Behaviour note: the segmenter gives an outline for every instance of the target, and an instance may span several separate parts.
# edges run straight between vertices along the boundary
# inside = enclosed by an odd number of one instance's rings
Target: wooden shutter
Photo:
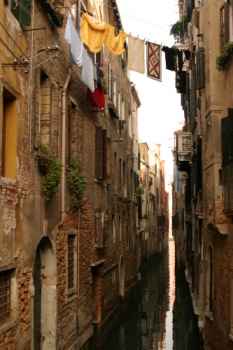
[[[224,4],[224,43],[227,43],[229,40],[229,4],[230,3],[226,2]]]
[[[31,20],[31,0],[19,0],[21,1],[12,0],[11,9],[11,11],[12,13],[19,22],[19,23],[30,26]]]
[[[229,158],[228,149],[228,117],[224,117],[226,118],[222,118],[221,123],[221,132],[222,150],[222,164],[226,164]]]
[[[108,68],[108,91],[109,99],[113,100],[111,99],[113,99],[113,94],[112,79],[112,74],[111,63],[109,63]]]
[[[103,131],[101,127],[97,126],[96,125],[95,132],[95,178],[98,180],[102,180],[103,178]]]
[[[99,210],[98,209],[95,213],[95,234],[94,243],[95,247],[99,247],[99,248],[103,247],[103,241],[104,223],[104,213]]]
[[[197,90],[199,90],[205,87],[205,58],[204,49],[199,49],[197,53]]]
[[[107,130],[105,129],[102,130],[103,144],[103,178],[106,178],[107,172]]]
[[[229,160],[233,160],[233,109],[229,108],[228,109],[228,139],[229,155]]]

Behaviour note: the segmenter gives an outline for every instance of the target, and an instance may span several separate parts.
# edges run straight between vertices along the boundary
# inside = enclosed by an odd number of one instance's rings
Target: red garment
[[[96,87],[93,93],[88,89],[87,92],[87,101],[93,106],[99,109],[103,109],[105,105],[104,90],[103,88]]]

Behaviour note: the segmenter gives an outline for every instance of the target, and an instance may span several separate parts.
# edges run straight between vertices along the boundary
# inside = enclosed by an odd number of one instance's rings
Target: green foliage
[[[42,153],[45,159],[46,159],[47,169],[45,176],[43,176],[42,191],[43,197],[47,200],[49,200],[56,191],[59,183],[62,172],[62,164],[61,160],[52,153],[46,146],[42,145],[41,144],[39,148]]]
[[[81,169],[80,165],[73,159],[69,168],[68,169],[68,185],[71,192],[71,198],[72,206],[76,208],[80,208],[80,203],[84,193],[86,186],[86,181]]]
[[[142,187],[138,186],[135,191],[135,194],[138,196],[142,196],[140,195],[144,194],[144,189]]]
[[[187,17],[185,16],[179,21],[178,21],[174,24],[172,26],[170,30],[170,35],[173,35],[175,40],[175,42],[180,43],[184,43],[184,41],[187,35],[188,27]]]
[[[224,71],[226,67],[226,66],[230,59],[233,55],[233,42],[231,41],[229,42],[224,44],[223,48],[222,53],[221,55],[217,56],[216,61],[216,66],[217,70],[222,71]]]

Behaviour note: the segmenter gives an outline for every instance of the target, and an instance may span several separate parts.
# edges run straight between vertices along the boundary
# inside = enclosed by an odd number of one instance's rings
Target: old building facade
[[[183,129],[175,133],[174,157],[175,161],[173,194],[173,214],[174,236],[176,243],[177,265],[185,267],[193,300],[194,310],[199,318],[199,327],[203,337],[206,349],[233,349],[232,334],[232,257],[233,253],[232,206],[232,190],[231,186],[232,170],[232,96],[231,89],[233,64],[231,57],[231,50],[233,34],[232,28],[232,1],[188,1],[180,1],[180,8],[187,17],[188,25],[181,52],[187,50],[190,54],[189,59],[184,55],[183,65],[180,69],[176,67],[176,77],[183,75],[185,79],[177,79],[177,91],[181,93],[185,120]]]
[[[168,194],[165,189],[165,169],[164,162],[160,156],[160,145],[157,145],[156,150],[149,149],[148,143],[141,142],[140,145],[140,181],[138,191],[140,200],[139,203],[139,219],[140,227],[139,225],[140,239],[140,252],[141,260],[145,260],[157,253],[159,253],[168,248],[169,215],[168,214]]]
[[[127,50],[121,55],[114,55],[104,45],[100,52],[94,54],[85,50],[98,74],[96,79],[101,78],[98,86],[101,99],[95,100],[96,95],[91,94],[83,78],[83,69],[71,60],[70,46],[64,38],[69,12],[78,34],[83,13],[95,15],[118,30],[122,28],[117,5],[114,0],[95,2],[95,8],[90,8],[88,1],[6,0],[0,3],[0,27],[1,34],[0,65],[1,73],[0,124],[2,132],[0,150],[0,257],[0,339],[1,349],[82,349],[95,332],[104,334],[117,317],[119,305],[133,290],[138,282],[139,259],[138,208],[135,193],[138,180],[138,146],[137,113],[140,103],[135,87],[128,78],[127,63]],[[82,187],[81,196],[77,185],[77,181]]]

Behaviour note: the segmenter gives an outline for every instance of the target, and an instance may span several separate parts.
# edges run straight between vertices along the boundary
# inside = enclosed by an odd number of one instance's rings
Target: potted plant
[[[75,208],[79,208],[80,206],[81,200],[83,197],[86,186],[86,182],[84,174],[83,174],[80,166],[76,160],[72,159],[70,166],[68,168],[68,177],[67,175],[68,180],[68,184],[71,194],[71,205]]]
[[[222,71],[224,71],[230,59],[233,55],[233,42],[231,41],[229,42],[224,44],[223,49],[221,55],[217,56],[216,59],[216,66],[217,70]]]
[[[144,193],[144,189],[142,187],[138,186],[135,191],[135,193],[137,197],[142,197],[140,196]]]
[[[59,183],[62,172],[62,163],[60,159],[55,155],[53,153],[48,147],[44,145],[40,145],[39,150],[43,156],[39,156],[40,161],[46,168],[45,174],[44,174],[43,178],[42,189],[42,193],[43,197],[47,200],[49,200],[56,191]]]
[[[187,18],[186,16],[182,16],[184,17],[179,21],[178,21],[174,24],[172,26],[170,30],[170,35],[173,35],[176,42],[179,43],[184,43],[186,36],[187,38],[188,26]]]

